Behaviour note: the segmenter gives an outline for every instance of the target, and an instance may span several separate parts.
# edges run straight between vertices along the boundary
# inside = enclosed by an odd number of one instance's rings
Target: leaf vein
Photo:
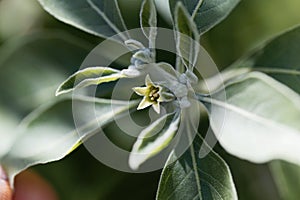
[[[99,9],[92,0],[87,0],[87,2],[90,6],[100,17],[104,19],[107,23],[116,33],[117,35],[118,33],[120,37],[121,37],[123,41],[125,41],[130,38],[128,38],[112,23],[104,12]],[[112,2],[116,3],[115,1]]]

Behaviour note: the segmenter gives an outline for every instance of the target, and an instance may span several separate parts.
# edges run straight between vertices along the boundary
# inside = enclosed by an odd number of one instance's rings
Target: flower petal
[[[137,109],[138,110],[140,110],[152,105],[153,103],[149,101],[148,101],[146,97],[144,97],[140,103]]]
[[[141,96],[147,96],[148,91],[147,93],[148,89],[149,91],[148,87],[134,87],[133,89],[135,93]]]

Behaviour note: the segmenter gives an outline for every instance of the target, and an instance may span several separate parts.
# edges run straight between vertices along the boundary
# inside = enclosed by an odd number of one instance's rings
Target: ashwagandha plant
[[[212,150],[212,146],[203,139],[205,130],[197,130],[201,112],[207,112],[211,128],[222,147],[230,154],[255,163],[264,163],[277,159],[300,164],[300,99],[299,92],[300,60],[299,56],[300,28],[296,27],[264,44],[250,54],[240,59],[220,73],[208,79],[203,79],[198,69],[206,66],[197,66],[200,52],[200,36],[224,19],[237,4],[239,0],[193,0],[189,1],[173,0],[166,1],[143,0],[140,13],[140,26],[149,44],[144,44],[128,32],[116,0],[39,0],[42,6],[56,18],[87,32],[107,39],[117,33],[115,44],[126,46],[132,53],[129,66],[122,66],[122,69],[102,66],[87,67],[76,72],[61,84],[57,90],[57,102],[41,107],[26,118],[20,127],[19,137],[0,153],[2,164],[12,179],[19,172],[33,165],[61,159],[89,138],[94,132],[86,131],[79,138],[77,132],[62,124],[47,110],[54,107],[63,105],[67,102],[72,102],[82,115],[84,125],[96,124],[99,129],[130,111],[145,114],[144,110],[153,108],[156,118],[139,135],[131,150],[128,160],[128,165],[134,172],[163,152],[168,152],[163,168],[156,198],[160,200],[171,199],[238,199],[234,183],[229,168],[223,159]],[[128,101],[113,99],[94,98],[83,95],[66,96],[62,95],[89,86],[118,81],[122,79],[128,80],[136,96]],[[162,52],[155,48],[159,31],[157,10],[173,27],[175,43],[176,58],[171,56],[162,62],[157,59]],[[96,122],[90,121],[84,108],[90,104],[94,105],[95,113],[99,113]],[[51,126],[53,130],[50,134],[47,130],[43,136],[36,138],[36,134]],[[32,144],[31,148],[23,149],[28,140]],[[283,191],[282,196],[287,199],[290,195]],[[178,152],[177,146],[186,148]],[[281,166],[279,161],[274,168]],[[142,77],[144,84],[139,84]],[[112,85],[108,90],[115,89]]]

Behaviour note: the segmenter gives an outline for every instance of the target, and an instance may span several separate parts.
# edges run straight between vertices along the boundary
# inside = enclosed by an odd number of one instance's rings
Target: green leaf
[[[163,0],[165,1],[160,0],[156,0],[158,11],[169,21],[171,21],[175,10],[176,10],[176,6],[177,2],[181,2],[187,9],[195,22],[200,33],[201,34],[205,33],[228,16],[228,15],[232,10],[239,2],[241,0]]]
[[[299,199],[300,176],[300,167],[297,165],[293,165],[293,164],[281,161],[274,161],[269,164],[269,165],[276,184],[279,192],[282,199],[295,200]]]
[[[75,70],[69,67],[80,64],[85,55],[92,49],[92,45],[70,35],[60,32],[36,32],[36,33],[12,39],[1,46],[0,51],[0,67],[1,71],[0,76],[0,138],[0,159],[8,152],[11,145],[17,137],[16,128],[23,117],[29,113],[34,109],[44,103],[52,100],[56,97],[54,95],[57,84],[65,79],[63,74]]]
[[[276,159],[280,159],[300,164],[300,159],[299,155],[300,151],[299,145],[300,139],[300,96],[285,85],[262,73],[258,72],[252,72],[232,80],[227,84],[224,89],[213,94],[211,98],[207,97],[200,97],[200,100],[208,106],[210,115],[210,124],[222,146],[230,153],[238,157],[257,163],[261,163]]]
[[[55,91],[59,84],[67,78],[65,75],[75,70],[74,66],[79,66],[84,58],[93,47],[92,45],[74,36],[60,32],[36,32],[38,33],[28,35],[24,37],[17,38],[6,43],[0,48],[0,67],[1,71],[0,76],[0,98],[1,104],[7,108],[8,112],[13,112],[20,117],[26,115],[38,106],[55,98]]]
[[[299,54],[300,50],[300,46],[298,45],[300,42],[300,28],[299,26],[282,34],[262,45],[253,53],[245,58],[242,59],[234,65],[234,68],[250,68],[251,70],[255,70],[263,72],[268,74],[277,80],[285,84],[300,94],[300,58]]]
[[[1,139],[0,152],[0,158],[6,154],[9,150],[10,147],[14,141],[16,137],[16,135],[15,134],[11,134],[17,126],[19,121],[18,117],[13,113],[8,111],[8,110],[1,106],[0,107],[0,135]]]
[[[56,98],[54,94],[59,82],[61,82],[66,78],[64,74],[70,73],[76,69],[72,66],[79,66],[86,55],[94,46],[73,36],[62,32],[46,32],[38,32],[17,38],[3,44],[0,49],[0,67],[1,71],[0,76],[0,141],[0,163],[3,164],[5,155],[9,153],[12,146],[18,138],[22,135],[20,129],[19,124],[23,117],[42,104],[51,102]],[[30,147],[30,144],[22,148],[24,151]],[[54,126],[49,127],[49,133]]]
[[[150,158],[154,156],[168,146],[174,137],[177,131],[180,121],[180,117],[179,113],[175,112],[175,113],[166,114],[155,121],[142,131],[139,135],[134,145],[129,158],[129,164],[131,168],[135,170],[139,168],[140,165]]]
[[[42,163],[46,163],[62,159],[77,147],[92,134],[99,132],[100,128],[106,125],[114,119],[119,117],[132,107],[137,105],[136,101],[129,102],[125,101],[119,101],[100,99],[88,97],[73,97],[72,99],[68,98],[63,99],[55,103],[43,106],[36,110],[27,117],[23,121],[17,130],[18,137],[14,142],[5,156],[1,157],[1,164],[7,169],[11,182],[14,176],[23,170],[31,166]],[[73,114],[80,113],[80,119],[76,119],[76,127],[73,123]],[[72,109],[72,104],[76,106],[76,110]],[[91,109],[96,114],[91,116]]]
[[[179,2],[176,7],[175,12],[175,27],[177,32],[176,33],[176,45],[177,51],[182,60],[183,64],[189,69],[192,71],[192,70],[196,63],[200,45],[198,42],[199,42],[200,38],[199,34],[195,25],[186,9],[183,7],[182,3]],[[178,70],[182,72],[185,70],[181,69],[177,66]]]
[[[247,73],[251,71],[258,71],[263,72],[286,85],[292,89],[300,95],[300,57],[297,55],[300,50],[299,46],[297,45],[300,41],[300,25],[275,37],[260,45],[254,50],[250,54],[246,55],[237,61],[231,66],[223,71],[221,75],[224,81],[227,81],[242,74]],[[201,87],[205,89],[205,84],[209,84],[212,90],[218,89],[223,83],[218,75],[207,79],[201,83]]]
[[[107,197],[110,193],[114,193],[116,188],[123,182],[126,177],[131,178],[129,172],[128,174],[114,171],[115,170],[100,164],[98,160],[94,158],[86,148],[82,146],[73,153],[66,158],[58,162],[54,162],[50,164],[44,165],[39,165],[30,169],[36,171],[53,186],[58,194],[60,199],[70,199],[75,200],[90,199],[88,200],[97,199],[112,199]],[[84,187],[84,189],[73,189],[76,188],[81,188],[83,184],[89,187]],[[82,173],[85,171],[93,173]]]
[[[203,199],[203,200],[210,199],[217,199],[232,200],[237,199],[237,196],[232,178],[228,167],[224,161],[212,150],[210,152],[206,157],[202,158],[200,156],[200,150],[204,144],[206,148],[209,148],[203,141],[200,135],[198,133],[190,147],[179,159],[173,151],[170,156],[162,173],[157,195],[157,200],[167,200],[165,199],[179,200],[186,199],[184,200]]]
[[[149,42],[149,48],[151,49],[155,49],[155,43],[157,32],[157,17],[156,8],[154,2],[154,0],[144,0],[144,2],[143,2],[140,14],[140,22],[142,30],[145,36],[148,38]]]
[[[92,0],[39,0],[39,1],[46,11],[58,19],[66,23],[76,27],[89,33],[102,37],[109,37],[127,30],[121,14],[117,0],[102,0],[98,1]],[[130,38],[126,33],[121,33],[119,40],[124,41]]]
[[[164,62],[159,62],[161,63],[156,63],[157,68],[155,69],[160,71],[158,72],[160,73],[164,76],[166,80],[171,79],[171,80],[174,79],[179,78],[180,74],[175,70],[173,66],[169,64]]]
[[[106,67],[89,67],[79,71],[72,75],[65,81],[59,86],[56,92],[56,96],[66,93],[70,92],[76,89],[86,87],[92,85],[98,85],[102,83],[114,81],[127,76],[121,73],[121,71],[112,68]]]

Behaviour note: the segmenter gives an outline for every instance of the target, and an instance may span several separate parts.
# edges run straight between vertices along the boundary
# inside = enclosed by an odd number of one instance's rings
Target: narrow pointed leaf
[[[25,37],[20,37],[3,44],[3,45],[0,49],[0,67],[1,71],[0,76],[0,102],[11,112],[23,117],[43,103],[55,98],[55,91],[59,84],[66,79],[66,74],[77,69],[73,66],[78,66],[93,47],[93,46],[78,38],[71,35],[60,32],[38,32],[34,34],[30,34]]]
[[[239,78],[233,80],[225,86],[224,90],[213,94],[211,99],[207,97],[201,97],[202,101],[209,107],[211,125],[221,145],[230,153],[243,159],[258,163],[267,162],[274,159],[280,159],[295,163],[300,164],[300,150],[299,146],[300,138],[300,96],[291,89],[270,77],[264,74],[257,72],[252,72]],[[226,95],[226,99],[222,98]]]
[[[169,22],[174,17],[170,16],[173,15],[175,10],[176,4],[181,1],[187,9],[194,20],[200,33],[201,34],[205,33],[220,22],[227,17],[234,7],[238,4],[240,0],[156,0],[159,13],[160,12]]]
[[[275,37],[260,45],[248,55],[244,56],[230,67],[226,69],[222,72],[222,78],[226,81],[243,74],[247,73],[251,71],[259,71],[265,73],[289,87],[299,94],[300,94],[300,58],[298,54],[300,50],[299,45],[297,45],[300,41],[300,27],[298,26]],[[205,80],[209,83],[212,83],[213,88],[217,89],[223,84],[217,76]]]
[[[131,102],[100,99],[85,97],[75,97],[72,99],[68,98],[60,100],[56,103],[41,107],[25,118],[17,130],[18,132],[18,136],[5,156],[1,157],[1,164],[6,168],[12,182],[14,176],[23,170],[33,165],[59,160],[66,156],[77,147],[92,134],[98,131],[108,123],[122,115],[126,111],[132,107],[137,105],[136,101]],[[74,125],[73,116],[75,113],[80,114],[80,119],[77,119],[76,126]],[[75,110],[72,108],[72,104],[77,106]],[[91,111],[92,109],[95,115],[91,115]]]
[[[192,69],[196,63],[199,50],[200,47],[198,42],[199,42],[200,37],[197,30],[196,26],[192,20],[188,12],[183,6],[181,3],[178,3],[175,10],[175,14],[174,19],[175,17],[176,38],[176,45],[177,51],[182,60],[183,63],[187,68]],[[179,63],[176,64],[178,64],[177,68],[179,68]],[[182,69],[178,69],[178,70],[183,71]]]
[[[59,83],[65,79],[64,73],[75,70],[69,67],[79,65],[84,57],[94,47],[80,39],[62,32],[50,32],[38,32],[24,36],[15,38],[3,44],[0,49],[0,67],[1,71],[0,76],[0,128],[0,162],[4,155],[8,152],[12,144],[17,137],[16,130],[22,118],[44,103],[55,99],[54,92]]]
[[[86,55],[93,47],[89,43],[71,35],[66,34],[62,32],[50,32],[38,32],[10,40],[2,45],[0,49],[0,66],[1,70],[0,77],[0,131],[0,165],[5,164],[4,157],[8,155],[12,146],[15,142],[22,135],[18,127],[22,119],[36,108],[43,104],[51,102],[56,98],[54,94],[58,84],[66,78],[64,74],[77,70],[71,66],[78,66],[82,61]],[[6,165],[7,170],[13,170],[18,168],[17,163],[21,163],[19,166],[22,167],[22,160],[16,160],[15,165],[11,168]],[[62,126],[63,120],[68,121],[64,118],[58,125],[57,130]],[[56,133],[50,132],[54,125],[52,124],[48,131],[48,134]],[[30,147],[31,143],[23,148],[24,152]],[[58,113],[57,120],[62,118]],[[44,129],[46,126],[47,118],[44,123]],[[73,121],[71,117],[68,122]]]
[[[81,29],[87,32],[98,36],[105,37],[109,37],[127,30],[123,20],[119,7],[117,0],[103,0],[99,1],[93,0],[39,0],[39,1],[46,11],[58,19],[77,28]],[[129,38],[127,34],[123,32],[120,36],[119,40],[124,41]]]
[[[23,117],[44,103],[55,99],[54,93],[58,83],[64,80],[64,73],[75,70],[67,66],[74,66],[78,65],[88,52],[92,49],[92,45],[81,40],[71,35],[66,34],[62,32],[38,32],[13,39],[3,44],[0,49],[0,66],[1,70],[0,77],[0,127],[0,160],[8,152],[11,145],[17,137],[16,129]]]
[[[129,164],[132,169],[138,169],[140,165],[150,158],[154,156],[167,147],[174,137],[177,131],[180,121],[180,117],[179,113],[170,113],[172,114],[167,114],[161,117],[154,122],[141,132],[136,141],[131,152],[129,159]]]
[[[266,73],[276,79],[285,84],[300,94],[300,57],[298,52],[300,51],[300,46],[298,45],[300,41],[300,27],[298,26],[272,39],[265,44],[261,45],[255,52],[243,59],[236,63],[232,68],[248,68]]]
[[[86,68],[77,72],[69,77],[69,78],[60,85],[56,92],[56,96],[65,93],[70,92],[78,88],[81,88],[86,87],[92,85],[98,85],[102,83],[108,82],[115,81],[121,78],[125,77],[125,75],[121,73],[121,71],[112,68],[106,67],[89,67],[91,68]]]
[[[155,47],[155,43],[157,32],[157,16],[154,0],[145,0],[142,5],[141,11],[140,14],[140,22],[142,30],[145,36],[148,38],[149,42],[149,48],[154,49]]]
[[[179,159],[173,151],[170,156],[162,173],[156,199],[161,200],[169,199],[176,200],[180,200],[184,199],[187,200],[200,199],[207,200],[205,199],[217,200],[221,199],[226,200],[236,200],[238,199],[230,171],[226,163],[215,152],[211,150],[207,156],[203,158],[199,157],[201,147],[205,144],[199,134],[197,134],[190,148],[189,148]],[[210,148],[207,145],[206,148]]]

